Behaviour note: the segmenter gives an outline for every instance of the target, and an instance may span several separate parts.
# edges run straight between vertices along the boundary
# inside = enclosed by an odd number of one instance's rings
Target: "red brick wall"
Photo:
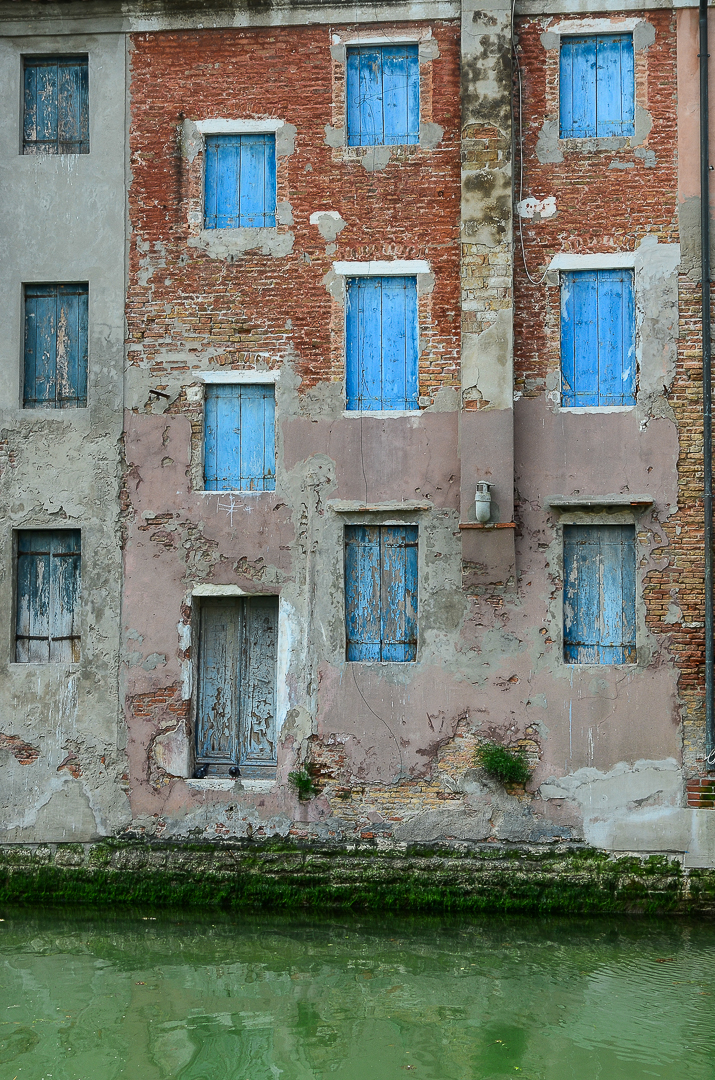
[[[636,100],[652,117],[653,125],[644,147],[656,153],[656,167],[647,167],[630,147],[593,153],[566,150],[562,164],[540,164],[536,154],[536,146],[545,118],[558,118],[558,52],[546,52],[540,40],[544,28],[541,21],[520,20],[518,27],[518,52],[523,81],[524,197],[556,196],[557,214],[542,221],[523,220],[523,233],[529,272],[538,280],[554,254],[634,250],[646,234],[656,236],[659,243],[677,243],[677,123],[675,14],[665,12],[648,12],[647,18],[656,28],[656,42],[646,50],[636,52]],[[526,396],[538,396],[545,391],[547,373],[559,368],[559,288],[529,285],[518,249],[515,259],[515,388]],[[516,151],[517,199],[519,187],[519,147]],[[610,165],[633,166],[619,169]],[[518,219],[515,223],[518,244]]]
[[[646,18],[656,27],[655,43],[636,55],[636,99],[654,121],[644,147],[655,152],[656,166],[648,168],[632,149],[585,154],[567,152],[562,164],[540,164],[534,151],[545,116],[558,116],[556,53],[545,63],[541,24],[523,19],[519,25],[519,54],[523,75],[524,197],[556,195],[559,212],[549,220],[522,223],[530,274],[538,278],[552,256],[558,252],[631,251],[646,234],[655,235],[660,243],[679,243],[678,214],[676,55],[676,13],[648,11]],[[704,770],[704,680],[702,500],[702,413],[699,286],[684,274],[679,275],[679,338],[676,375],[666,397],[679,426],[678,511],[661,525],[667,542],[651,556],[665,558],[665,566],[648,572],[644,584],[647,627],[666,647],[658,662],[672,656],[678,668],[686,770],[691,774]],[[517,390],[532,398],[545,394],[547,375],[559,367],[559,290],[528,285],[519,252],[516,266],[515,378]],[[671,602],[683,613],[675,622],[665,622]],[[632,168],[608,168],[613,163],[632,164]]]
[[[132,38],[132,101],[130,214],[132,235],[127,313],[131,363],[146,363],[158,380],[167,367],[156,355],[163,350],[208,348],[215,350],[214,362],[233,367],[253,367],[258,356],[275,364],[290,356],[307,389],[322,379],[342,379],[342,318],[321,280],[334,259],[428,258],[436,275],[435,292],[422,303],[421,393],[431,395],[440,385],[459,385],[459,61],[458,28],[450,23],[432,26],[441,56],[422,68],[422,119],[441,124],[446,134],[436,150],[411,147],[398,153],[384,171],[371,173],[325,144],[325,125],[333,124],[343,91],[330,56],[332,27],[145,33]],[[279,196],[292,204],[295,242],[292,255],[275,258],[253,252],[229,261],[210,258],[204,251],[187,247],[189,208],[196,208],[200,170],[181,158],[178,130],[183,119],[278,117],[298,128],[294,154],[279,161]],[[331,252],[309,217],[316,210],[338,210],[347,223]],[[182,361],[172,363],[173,370],[183,370]]]

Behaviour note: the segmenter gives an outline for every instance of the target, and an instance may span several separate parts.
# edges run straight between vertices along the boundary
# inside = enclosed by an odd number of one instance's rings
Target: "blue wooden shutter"
[[[565,138],[576,138],[626,136],[634,134],[635,100],[633,44],[632,34],[566,37],[561,38],[560,67],[560,137]]]
[[[62,408],[87,406],[88,329],[88,285],[54,285],[25,285],[24,401],[24,408],[48,407]]]
[[[230,766],[239,765],[243,776],[258,776],[274,772],[276,765],[276,725],[275,720],[278,617],[278,598],[273,595],[240,599],[208,600],[202,603],[200,616],[199,675],[196,732],[196,754],[198,763],[211,765],[213,772],[225,773]]]
[[[570,663],[621,664],[636,662],[635,617],[635,529],[633,525],[564,525],[564,659]]]
[[[417,554],[418,526],[361,526],[346,526],[345,539],[346,543],[345,566],[347,660],[352,661],[415,661],[417,646]]]
[[[567,272],[562,274],[561,297],[561,348],[562,402],[563,406],[626,406],[635,404],[636,382],[635,330],[633,273],[630,269]]]
[[[42,663],[53,662],[78,662],[80,654],[81,539],[79,530],[26,530],[18,533],[17,570],[16,662]]]
[[[416,278],[412,277],[363,277],[347,279],[346,298],[346,395],[348,410],[410,410],[418,408],[418,343]]]
[[[419,140],[419,68],[418,45],[408,45],[355,47],[347,49],[347,112],[348,146],[417,144]]]
[[[275,490],[275,393],[273,385],[210,385],[206,386],[205,413],[205,486],[207,490]]]
[[[242,135],[207,135],[205,147],[205,205],[204,228],[209,229],[245,227],[249,228],[275,227],[276,199],[275,134],[246,134]]]
[[[24,92],[23,153],[28,154],[42,153],[61,154],[89,154],[88,61],[87,57],[26,57],[24,61]]]

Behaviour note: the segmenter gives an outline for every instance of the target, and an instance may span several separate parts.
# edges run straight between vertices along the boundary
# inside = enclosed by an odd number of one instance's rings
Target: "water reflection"
[[[709,1048],[715,990],[715,928],[706,925],[638,921],[494,920],[316,918],[268,916],[196,917],[7,912],[0,928],[0,1080],[113,1080],[122,1076],[150,1080],[390,1080],[412,1075],[419,1080],[573,1080],[637,1080],[649,1078],[712,1080],[715,1070]]]

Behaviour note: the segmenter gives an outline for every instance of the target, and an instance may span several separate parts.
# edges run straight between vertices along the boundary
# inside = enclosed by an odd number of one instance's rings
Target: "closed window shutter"
[[[416,278],[411,277],[364,277],[348,279],[346,302],[346,396],[348,410],[410,410],[419,408],[418,387],[418,343]]]
[[[635,330],[633,271],[624,269],[567,272],[562,274],[561,301],[561,348],[562,404],[569,407],[626,406],[635,404],[636,383]]]
[[[242,134],[236,135],[207,135],[205,147],[205,194],[204,225],[205,229],[276,227],[276,173],[275,134]]]
[[[16,662],[78,662],[80,654],[81,539],[79,530],[23,530],[18,535],[17,568]]]
[[[347,58],[347,111],[348,145],[354,146],[415,144],[419,142],[419,68],[418,45],[348,47]]]
[[[58,408],[85,407],[87,402],[88,334],[88,285],[58,285],[25,285],[24,389],[23,402],[25,408],[47,407]]]
[[[564,36],[561,40],[560,61],[560,138],[580,138],[629,136],[635,133],[635,96],[633,39],[631,34],[613,35]]]
[[[636,662],[635,622],[635,529],[633,525],[564,525],[564,659],[570,663],[619,664]]]
[[[345,541],[346,634],[348,661],[415,661],[417,647],[417,554],[418,526],[360,526],[346,526]]]
[[[46,153],[57,154],[89,154],[88,61],[86,57],[26,57],[24,63],[23,153],[28,154]]]
[[[207,490],[256,490],[263,491],[275,489],[275,393],[273,385],[210,385],[206,386],[204,459],[205,465],[205,486]]]

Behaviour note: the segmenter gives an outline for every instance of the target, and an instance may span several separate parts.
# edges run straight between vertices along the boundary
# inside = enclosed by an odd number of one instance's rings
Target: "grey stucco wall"
[[[0,733],[7,737],[0,746],[0,834],[5,840],[85,839],[117,829],[125,819],[127,803],[120,782],[124,771],[123,736],[118,727],[117,669],[119,656],[120,580],[119,493],[122,430],[125,230],[125,99],[126,41],[122,35],[72,35],[56,37],[5,37],[0,43],[0,83],[2,102],[0,130],[0,225],[5,245],[0,267],[0,288],[4,297],[0,337],[0,437],[6,446],[0,482]],[[82,541],[81,656],[78,664],[14,664],[14,536],[19,528],[80,528]],[[24,282],[89,282],[88,407],[66,410],[21,408]],[[24,155],[20,154],[22,54],[89,55],[90,154],[80,156]],[[38,751],[38,756],[18,753],[19,740]]]

